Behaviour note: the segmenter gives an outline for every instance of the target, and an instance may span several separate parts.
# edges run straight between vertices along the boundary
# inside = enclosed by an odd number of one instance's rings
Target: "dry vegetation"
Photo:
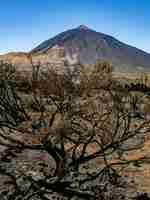
[[[75,81],[72,74],[68,71],[63,75],[59,75],[52,71],[45,73],[40,73],[40,65],[34,67],[32,80],[29,81],[21,80],[17,77],[10,76],[13,70],[6,70],[11,67],[2,63],[2,70],[0,78],[0,145],[3,150],[0,157],[0,173],[4,182],[0,184],[0,197],[3,200],[12,200],[67,199],[113,200],[129,199],[136,194],[129,193],[128,188],[128,180],[124,177],[125,171],[130,166],[135,168],[140,166],[145,163],[149,163],[149,156],[145,155],[134,157],[134,151],[142,149],[144,144],[144,136],[149,134],[150,126],[149,119],[140,109],[141,102],[145,94],[132,92],[127,89],[118,90],[116,83],[112,78],[112,69],[110,63],[98,61],[93,67],[91,71],[87,73],[86,68],[81,65],[78,75],[78,80]],[[149,199],[147,194],[139,194],[136,199]],[[31,88],[28,92],[24,88]],[[1,186],[5,183],[6,187]],[[130,156],[126,156],[129,152]]]

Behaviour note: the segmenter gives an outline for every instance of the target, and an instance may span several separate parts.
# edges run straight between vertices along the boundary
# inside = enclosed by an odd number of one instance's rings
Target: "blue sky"
[[[23,0],[1,0],[0,9],[0,54],[12,51],[28,51],[30,50],[43,41],[50,38],[63,31],[69,29],[76,27],[82,24],[86,25],[91,28],[96,30],[113,36],[120,40],[129,44],[135,46],[148,52],[150,52],[150,0],[125,0],[127,1],[119,0]]]

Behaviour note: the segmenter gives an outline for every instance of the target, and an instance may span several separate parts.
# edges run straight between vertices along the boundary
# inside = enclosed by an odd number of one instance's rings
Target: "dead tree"
[[[0,80],[11,80],[15,78],[15,74],[16,70],[15,71],[15,66],[14,66],[11,64],[1,61],[0,62]]]
[[[34,198],[48,200],[49,196],[52,192],[62,195],[64,199],[73,199],[71,198],[97,200],[106,199],[120,199],[125,198],[126,188],[125,183],[121,178],[117,170],[120,166],[127,166],[130,164],[140,164],[144,162],[148,162],[149,158],[143,157],[136,160],[128,160],[126,159],[112,162],[116,154],[120,149],[125,152],[138,147],[134,144],[135,138],[148,133],[150,129],[148,121],[142,119],[138,122],[130,117],[125,109],[123,102],[121,109],[116,106],[117,102],[116,93],[110,89],[111,81],[106,75],[106,71],[110,76],[111,70],[105,70],[106,64],[101,63],[96,65],[96,69],[86,76],[86,72],[80,74],[80,83],[76,84],[66,76],[62,79],[56,79],[58,85],[63,87],[56,88],[59,92],[53,92],[50,84],[45,93],[43,92],[42,88],[38,88],[41,95],[47,98],[47,104],[54,105],[55,109],[49,122],[49,130],[47,135],[37,144],[26,144],[22,141],[10,137],[8,133],[3,134],[3,138],[0,143],[9,147],[9,152],[3,155],[1,163],[7,162],[7,158],[12,159],[21,152],[27,149],[36,150],[42,150],[51,155],[55,162],[56,166],[53,175],[44,177],[39,179],[33,175],[22,175],[29,184],[21,194],[20,186],[17,182],[18,177],[14,177],[13,174],[8,174],[7,170],[3,168],[3,164],[0,165],[2,172],[10,176],[15,187],[14,192],[5,199],[17,200],[20,198],[25,200],[34,199]],[[83,167],[90,168],[89,162],[94,162],[97,158],[102,164],[98,165],[95,171],[85,170]],[[104,80],[105,86],[100,84],[100,78]],[[59,115],[59,123],[55,123]],[[17,111],[20,111],[19,107],[16,107]],[[6,126],[2,123],[1,128]],[[110,196],[107,194],[112,191]],[[9,99],[10,103],[13,100]],[[13,124],[15,129],[16,124]]]

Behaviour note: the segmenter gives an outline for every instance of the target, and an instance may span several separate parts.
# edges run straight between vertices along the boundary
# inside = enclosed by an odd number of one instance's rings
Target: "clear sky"
[[[44,40],[48,39],[65,30],[73,28],[83,24],[93,29],[113,36],[122,41],[146,51],[150,52],[150,0],[1,0],[0,5],[0,53],[5,53],[11,51],[29,51]]]

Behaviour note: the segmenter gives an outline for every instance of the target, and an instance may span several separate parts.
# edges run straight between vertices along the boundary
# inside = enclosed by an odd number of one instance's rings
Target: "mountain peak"
[[[78,29],[81,30],[89,30],[89,29],[85,24],[84,26],[83,24],[79,26]]]

